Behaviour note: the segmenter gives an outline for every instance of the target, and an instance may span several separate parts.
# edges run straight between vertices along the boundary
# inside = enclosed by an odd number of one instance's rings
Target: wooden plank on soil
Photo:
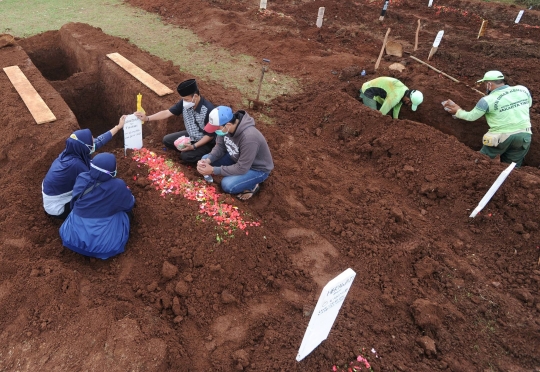
[[[146,86],[157,94],[157,95],[162,96],[173,93],[173,91],[150,75],[146,72],[118,53],[107,54],[107,58],[108,57]]]
[[[34,118],[37,124],[43,124],[57,120],[55,116],[27,78],[17,65],[3,68],[6,74]]]

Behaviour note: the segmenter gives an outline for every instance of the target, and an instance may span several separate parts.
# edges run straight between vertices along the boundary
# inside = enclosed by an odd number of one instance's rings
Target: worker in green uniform
[[[364,83],[360,91],[360,97],[365,105],[375,110],[379,110],[384,115],[388,114],[392,108],[392,115],[394,119],[398,118],[402,103],[411,107],[412,111],[416,111],[417,107],[423,102],[423,94],[417,90],[411,90],[399,80],[391,77],[380,77]]]
[[[530,147],[532,134],[529,110],[532,105],[532,96],[526,87],[519,85],[511,87],[505,83],[503,74],[499,71],[488,71],[478,83],[486,82],[486,96],[479,100],[473,110],[467,112],[450,100],[443,102],[444,109],[457,118],[473,122],[484,115],[490,130],[483,136],[483,147],[479,151],[493,159],[499,154],[501,162],[508,163],[516,162],[516,167],[520,167]]]

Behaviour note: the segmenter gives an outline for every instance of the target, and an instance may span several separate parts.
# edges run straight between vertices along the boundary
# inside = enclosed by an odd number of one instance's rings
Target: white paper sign
[[[124,127],[124,145],[125,149],[140,149],[143,147],[142,132],[142,121],[133,114],[126,116]]]
[[[433,3],[433,0],[429,0],[428,7],[432,7]]]
[[[261,0],[260,3],[260,9],[266,9],[267,7],[267,0]]]
[[[330,331],[351,286],[356,274],[352,269],[349,268],[329,282],[323,289],[313,313],[307,328],[296,358],[297,361],[301,361],[305,357],[311,353],[319,344],[327,338]]]
[[[521,10],[518,14],[515,21],[516,24],[519,23],[524,13],[524,10]]]
[[[444,34],[444,30],[440,30],[437,35],[433,44],[433,47],[438,48],[439,45],[442,39]]]
[[[316,22],[316,26],[319,28],[323,27],[322,26],[325,9],[325,7],[320,7],[318,13],[317,21]]]
[[[474,218],[487,204],[495,193],[499,188],[516,165],[513,161],[499,176],[481,200],[479,204],[473,211],[469,217]]]

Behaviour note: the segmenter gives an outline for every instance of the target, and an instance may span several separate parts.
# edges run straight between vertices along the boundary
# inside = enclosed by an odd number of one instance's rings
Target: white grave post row
[[[296,358],[298,362],[308,355],[323,341],[327,338],[342,305],[352,284],[356,274],[352,269],[349,268],[333,279],[324,287],[314,310],[303,339]]]
[[[125,154],[127,149],[140,149],[143,147],[142,132],[142,121],[133,114],[126,116],[124,127],[124,146]]]
[[[325,7],[320,7],[318,11],[318,16],[316,22],[316,26],[319,28],[323,27],[322,26],[325,11]]]
[[[518,23],[519,23],[524,13],[524,10],[520,10],[520,11],[517,16],[515,20],[516,25]]]

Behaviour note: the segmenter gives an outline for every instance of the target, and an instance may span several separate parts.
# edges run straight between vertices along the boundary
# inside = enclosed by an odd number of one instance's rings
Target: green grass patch
[[[219,82],[226,89],[238,89],[245,99],[254,98],[257,93],[262,62],[251,56],[231,53],[227,50],[206,42],[189,30],[163,23],[159,16],[125,4],[118,0],[0,0],[0,13],[2,17],[0,33],[9,33],[17,37],[26,38],[50,30],[57,30],[63,25],[70,22],[81,22],[100,28],[107,34],[128,39],[140,48],[165,60],[171,60],[181,71],[208,81]],[[260,95],[260,100],[268,101],[282,94],[292,94],[300,91],[300,86],[297,80],[289,76],[273,72],[270,64],[270,70],[266,72]]]

